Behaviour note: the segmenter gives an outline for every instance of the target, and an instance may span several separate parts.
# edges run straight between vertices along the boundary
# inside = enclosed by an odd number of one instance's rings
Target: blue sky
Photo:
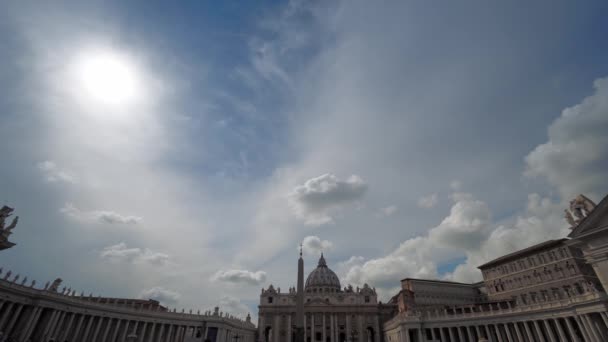
[[[376,286],[387,299],[403,277],[424,277],[471,281],[480,279],[474,267],[494,257],[568,232],[561,215],[568,200],[582,192],[598,202],[608,191],[604,171],[608,165],[608,92],[607,5],[604,1],[485,2],[481,1],[435,4],[419,1],[384,3],[382,7],[365,1],[309,2],[146,2],[14,2],[4,2],[0,17],[0,102],[1,202],[14,206],[22,219],[12,238],[19,245],[3,254],[2,266],[43,282],[61,276],[70,287],[107,296],[154,297],[168,305],[205,310],[217,305],[237,315],[254,314],[259,288],[272,284],[286,288],[295,284],[296,245],[305,243],[307,268],[313,268],[321,250],[345,284]]]

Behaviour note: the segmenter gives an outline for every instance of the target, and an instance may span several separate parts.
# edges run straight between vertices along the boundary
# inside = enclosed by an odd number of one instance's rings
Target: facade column
[[[589,330],[597,342],[598,341],[602,341],[602,338],[600,334],[597,330],[591,319],[591,318],[588,314],[584,314],[583,316],[582,314],[582,318],[587,325]]]
[[[58,332],[59,334],[60,329],[65,317],[68,313],[64,311],[61,311],[56,319],[53,323],[49,332],[49,337],[53,339],[56,339]]]
[[[447,327],[450,340],[451,341],[455,341],[455,338],[452,331],[452,327]]]
[[[380,337],[381,332],[379,316],[377,314],[375,317],[375,336],[374,341],[376,342],[380,342],[381,340],[381,335]]]
[[[87,338],[92,324],[96,316],[90,315],[84,332],[82,337],[81,341],[88,341],[88,338]]]
[[[279,314],[276,314],[274,318],[273,336],[274,338],[272,339],[276,342],[282,342],[281,339],[280,332],[281,334],[281,318]]]
[[[105,328],[103,333],[102,336],[101,342],[105,342],[108,334],[113,324],[113,321],[114,319],[110,317],[108,317],[106,328]]]
[[[495,340],[492,334],[491,333],[490,326],[491,325],[487,324],[483,326],[485,327],[484,328],[486,333],[486,337],[488,340],[489,341],[493,341]],[[454,340],[452,336],[451,337],[451,341],[453,341]]]
[[[498,341],[499,342],[504,342],[502,336],[501,331],[500,333],[500,328],[499,324],[493,324]]]
[[[523,321],[524,328],[527,336],[530,341],[535,341],[534,336],[529,326],[530,322],[526,321]]]
[[[70,336],[70,340],[74,341],[78,340],[78,336],[85,318],[85,314],[80,314],[80,316],[78,320],[78,322],[74,331]]]
[[[423,335],[422,332],[422,325],[418,325],[420,326],[417,329],[417,333],[419,342],[422,342],[426,340]]]
[[[443,328],[444,330],[444,328],[440,326],[439,328],[440,338],[442,342],[446,342],[447,341],[446,338],[445,334]]]
[[[436,339],[435,329],[434,328],[430,328],[431,332],[431,337],[433,340],[437,340]]]
[[[20,314],[23,309],[25,305],[23,304],[22,304],[18,306],[13,317],[12,318],[9,322],[7,326],[4,330],[5,336],[7,336],[10,334],[13,327]]]
[[[503,324],[506,334],[507,338],[509,342],[514,342],[514,340],[508,324],[509,323],[505,323]]]
[[[473,340],[475,336],[473,327],[472,326],[469,326],[465,327],[465,328],[471,340]]]
[[[335,334],[334,323],[335,325],[334,315],[332,312],[330,315],[330,340],[331,342],[335,342]]]
[[[304,321],[304,341],[306,342],[307,340],[307,315],[305,314],[303,315]]]
[[[60,312],[52,308],[52,312],[50,317],[43,330],[42,335],[43,340],[47,339],[49,332],[56,317],[59,313]],[[0,321],[0,328],[2,325],[2,321]]]
[[[546,341],[543,335],[542,330],[539,324],[538,325],[538,321],[534,320],[533,323],[537,332],[538,336],[539,336],[539,340],[542,342],[546,342]]]
[[[519,327],[518,322],[513,322],[515,331],[517,338],[518,341],[525,341],[525,340],[523,336]]]
[[[124,329],[122,333],[119,341],[122,342],[126,342],[126,337],[128,336],[130,327],[130,320],[126,320],[125,328]],[[135,321],[135,331],[137,326],[137,321]]]
[[[481,332],[478,325],[474,325],[477,336],[477,339],[480,339],[482,336]],[[445,340],[442,335],[442,342],[445,341]]]
[[[363,315],[359,314],[358,316],[357,314],[358,324],[358,329],[359,331],[358,338],[360,342],[364,342],[365,334],[363,327]]]
[[[110,341],[113,342],[115,342],[121,327],[124,320],[119,318],[118,317],[116,324],[115,329],[112,334]],[[126,321],[127,323],[129,322],[127,321]]]
[[[292,328],[292,323],[291,314],[288,314],[287,317],[287,337],[286,341],[290,342],[293,341]]]
[[[145,340],[148,341],[153,342],[154,340],[156,329],[157,324],[153,322],[151,324],[151,328],[150,337]]]
[[[30,336],[32,331],[36,325],[41,311],[44,309],[41,307],[34,307],[34,308],[22,332],[20,339],[22,341],[26,341],[28,340]]]
[[[546,331],[547,329],[548,336],[551,341],[556,341],[556,338],[550,325],[550,323],[548,319],[543,320],[543,321],[545,325]]]
[[[104,318],[105,317],[101,316],[98,319],[98,321],[94,330],[93,336],[91,340],[91,341],[95,341],[99,332],[100,329],[103,324]]]
[[[326,315],[324,311],[322,314],[322,341],[325,342],[326,340],[326,324],[325,317]]]
[[[165,324],[161,323],[160,329],[159,330],[159,334],[157,338],[157,342],[162,342],[162,338],[164,333]],[[201,336],[203,333],[204,332],[201,332]]]
[[[602,318],[602,321],[603,319],[605,326],[606,324],[606,328],[608,328],[608,314],[605,312],[601,312],[599,313]]]
[[[316,341],[315,326],[315,314],[313,313],[311,313],[311,341]]]
[[[568,340],[564,331],[559,321],[559,318],[557,318],[553,320],[555,324],[561,341],[565,341],[567,342]]]
[[[571,338],[573,342],[580,342],[580,341],[575,331],[569,318],[570,317],[565,317],[564,319]]]
[[[138,337],[138,341],[140,342],[144,342],[144,338],[145,336],[148,323],[144,321],[141,334]]]
[[[66,327],[63,332],[62,331],[58,337],[59,341],[65,341],[71,329],[76,313],[71,313],[70,317],[66,326]]]
[[[579,315],[575,315],[574,317],[581,332],[585,341],[594,341],[594,340],[586,325],[583,321]]]
[[[174,325],[172,324],[170,324],[168,333],[167,335],[167,339],[166,337],[165,342],[173,342],[173,336],[172,336],[174,332]],[[208,336],[208,328],[204,336],[205,340]]]
[[[350,313],[347,312],[345,316],[346,324],[346,341],[351,342],[352,342],[351,337],[351,317]]]
[[[0,330],[1,330],[6,320],[7,319],[14,304],[13,302],[10,302],[6,310],[0,319]]]
[[[459,341],[465,341],[465,339],[462,333],[461,327],[459,326],[457,326],[456,329],[458,333]]]

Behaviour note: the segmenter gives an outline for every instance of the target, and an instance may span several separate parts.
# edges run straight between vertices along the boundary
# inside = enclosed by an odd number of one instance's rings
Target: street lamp
[[[138,336],[134,333],[132,333],[127,336],[127,341],[130,342],[134,342],[136,341]]]

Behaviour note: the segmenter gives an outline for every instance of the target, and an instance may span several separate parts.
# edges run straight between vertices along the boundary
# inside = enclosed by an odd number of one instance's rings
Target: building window
[[[365,299],[365,303],[369,303],[370,301],[370,297],[369,296],[365,296],[364,301]]]
[[[273,303],[273,297],[268,297],[268,302],[269,304]]]

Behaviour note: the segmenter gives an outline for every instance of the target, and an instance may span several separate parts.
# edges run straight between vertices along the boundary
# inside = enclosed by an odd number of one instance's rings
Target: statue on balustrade
[[[4,205],[0,210],[0,250],[6,249],[14,246],[15,244],[9,241],[8,242],[8,237],[12,234],[12,230],[16,227],[19,217],[15,217],[10,224],[6,226],[7,219],[13,214],[14,209]]]

